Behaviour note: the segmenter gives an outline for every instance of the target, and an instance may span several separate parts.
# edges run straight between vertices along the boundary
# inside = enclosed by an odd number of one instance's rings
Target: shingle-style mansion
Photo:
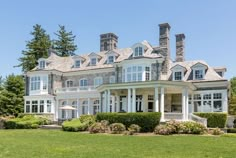
[[[153,46],[146,41],[136,43],[129,48],[118,48],[118,37],[113,33],[108,33],[100,35],[100,52],[92,52],[87,54],[64,57],[57,56],[53,50],[49,50],[49,57],[46,59],[42,58],[38,60],[38,66],[26,73],[26,92],[24,109],[25,113],[48,114],[52,115],[55,120],[61,119],[76,118],[84,114],[95,114],[99,112],[161,112],[162,116],[161,121],[171,119],[188,120],[190,115],[194,112],[228,112],[228,98],[227,96],[228,82],[224,77],[227,68],[222,67],[212,68],[203,60],[186,61],[185,58],[184,46],[185,34],[176,34],[176,59],[171,61],[170,54],[170,26],[167,22],[159,25],[159,46]]]

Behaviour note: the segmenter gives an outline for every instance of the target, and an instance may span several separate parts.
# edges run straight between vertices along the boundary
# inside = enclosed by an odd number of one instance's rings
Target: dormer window
[[[97,58],[91,58],[90,65],[94,66],[95,65],[97,64]]]
[[[134,57],[141,56],[143,56],[143,48],[139,46],[140,47],[137,47],[135,48]]]
[[[108,62],[109,64],[114,63],[114,56],[108,56]]]
[[[181,80],[182,80],[182,72],[180,71],[176,71],[178,72],[174,72],[174,80],[178,81]]]
[[[194,70],[194,76],[196,80],[203,79],[204,77],[204,70],[202,69],[197,69],[199,70]]]
[[[42,58],[38,60],[38,65],[39,69],[45,69],[46,67],[46,60]]]
[[[81,60],[76,60],[75,62],[75,66],[76,68],[80,68],[81,62]]]

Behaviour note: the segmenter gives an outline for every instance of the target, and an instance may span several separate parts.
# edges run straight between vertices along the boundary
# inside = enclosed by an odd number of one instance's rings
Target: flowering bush
[[[130,131],[131,131],[135,133],[139,133],[141,129],[141,127],[139,125],[134,124],[130,125],[131,126],[127,129]]]
[[[225,133],[222,131],[220,130],[222,129],[216,128],[212,130],[211,133],[213,135],[221,135]]]
[[[126,127],[121,123],[114,123],[110,125],[110,129],[112,134],[119,134],[123,133],[126,129]]]
[[[174,121],[173,120],[168,122],[164,125],[160,125],[155,128],[154,132],[155,134],[166,135],[178,133],[189,134],[202,134],[207,130],[205,126],[199,123],[195,122],[188,121],[184,122],[180,122]]]
[[[108,121],[104,120],[100,121],[102,122],[97,122],[93,124],[89,127],[89,131],[91,134],[94,133],[104,133],[108,131],[109,127],[108,125],[109,125]]]
[[[166,125],[161,125],[157,126],[154,130],[154,133],[157,134],[164,135],[168,135],[172,134],[172,129]]]

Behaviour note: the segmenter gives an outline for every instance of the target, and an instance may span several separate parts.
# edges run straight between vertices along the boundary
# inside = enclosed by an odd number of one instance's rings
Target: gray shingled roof
[[[114,66],[111,64],[107,64],[107,57],[106,53],[109,51],[104,51],[100,52],[97,52],[96,54],[101,57],[97,64],[93,66],[90,66],[90,58],[89,56],[91,53],[80,55],[77,56],[84,58],[86,60],[81,64],[80,68],[75,68],[74,65],[74,61],[73,56],[64,57],[60,57],[55,54],[56,53],[51,53],[51,54],[48,59],[46,59],[48,63],[47,67],[43,70],[56,70],[64,72],[76,71],[85,70],[97,69],[104,68],[111,68]],[[131,48],[122,48],[124,49],[119,49],[111,50],[117,53],[115,62],[120,62],[127,59],[132,55],[133,51]],[[145,52],[143,56],[149,58],[158,58],[162,57],[160,54],[152,53],[153,51],[152,46],[146,41],[142,41],[144,42],[141,42],[146,48]],[[33,71],[38,69],[37,67],[33,69]]]

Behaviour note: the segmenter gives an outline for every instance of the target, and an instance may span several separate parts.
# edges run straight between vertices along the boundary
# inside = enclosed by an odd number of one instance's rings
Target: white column
[[[184,89],[186,88],[182,89],[182,115],[183,115],[182,119],[185,120],[186,120],[186,107],[185,109],[186,105],[186,89]]]
[[[99,94],[99,112],[102,112],[102,108],[103,100],[103,93],[101,91]]]
[[[104,93],[104,101],[103,108],[103,112],[108,112],[106,111],[107,109],[107,89]]]
[[[161,120],[163,123],[164,119],[164,89],[165,88],[161,87],[161,104],[160,102],[161,106],[160,104],[161,116]]]
[[[189,104],[188,103],[189,99],[188,94],[188,90],[186,87],[185,92],[186,99],[185,97],[186,101],[185,99],[186,111],[186,118],[184,119],[188,120],[189,112]]]
[[[131,112],[131,89],[129,87],[128,92],[128,112]]]
[[[88,98],[88,115],[92,114],[90,112],[90,98]]]
[[[133,91],[132,94],[133,92],[132,97],[132,110],[130,111],[135,112],[136,112],[136,89],[134,88],[131,90]]]
[[[120,96],[118,94],[116,98],[117,99],[116,102],[116,112],[119,112],[120,110]]]
[[[77,118],[79,118],[79,109],[80,105],[78,97],[77,100],[77,111],[76,115],[77,113]]]
[[[107,95],[107,110],[105,111],[110,112],[110,104],[111,106],[110,102],[111,98],[110,90],[108,90]]]
[[[158,91],[158,87],[155,87],[155,92],[153,93],[155,93],[154,97],[155,101],[155,112],[159,112],[159,104]]]
[[[58,120],[59,118],[59,99],[56,99],[55,112],[55,119]]]
[[[30,100],[30,113],[32,113],[32,100]]]
[[[112,112],[115,112],[115,96],[112,96]]]

